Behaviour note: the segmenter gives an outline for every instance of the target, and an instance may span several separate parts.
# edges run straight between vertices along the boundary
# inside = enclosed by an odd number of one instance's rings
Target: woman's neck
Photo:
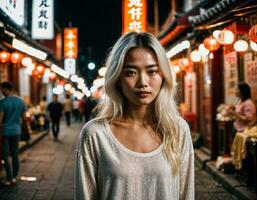
[[[154,123],[153,112],[153,107],[148,105],[144,106],[139,106],[137,107],[133,106],[128,106],[126,110],[125,111],[123,118],[125,121],[134,123],[139,125],[152,124]]]

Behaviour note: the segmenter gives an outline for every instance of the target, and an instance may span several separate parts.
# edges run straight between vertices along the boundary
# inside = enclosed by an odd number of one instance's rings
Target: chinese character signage
[[[64,58],[72,58],[76,59],[77,58],[78,50],[78,29],[76,28],[65,28],[64,31]]]
[[[35,39],[53,39],[54,37],[54,4],[53,0],[33,0],[32,23],[32,38]]]
[[[70,75],[74,75],[76,72],[76,60],[73,58],[67,58],[65,59],[64,60],[64,70],[70,74]]]
[[[225,103],[228,104],[235,104],[236,100],[235,94],[238,81],[238,70],[237,61],[238,63],[237,57],[237,53],[234,51],[224,55],[224,80],[227,80],[224,82],[225,88]]]
[[[142,32],[146,31],[146,0],[123,0],[123,34],[134,31],[138,32]]]
[[[22,26],[24,25],[24,15],[25,9],[24,0],[0,0],[0,6],[1,10],[13,20],[17,25]]]

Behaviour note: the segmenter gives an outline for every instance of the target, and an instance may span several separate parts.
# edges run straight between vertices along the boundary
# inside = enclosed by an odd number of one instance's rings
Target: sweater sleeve
[[[181,158],[180,179],[180,198],[178,199],[185,200],[194,200],[195,198],[195,191],[194,170],[194,154],[191,136],[189,128],[186,122],[183,120],[181,124],[182,137],[182,143]]]
[[[76,151],[75,166],[75,200],[93,200],[98,199],[97,176],[97,171],[98,167],[97,160],[97,153],[94,146],[94,142],[93,137],[90,137],[90,132],[91,130],[85,126],[82,130],[78,142]]]

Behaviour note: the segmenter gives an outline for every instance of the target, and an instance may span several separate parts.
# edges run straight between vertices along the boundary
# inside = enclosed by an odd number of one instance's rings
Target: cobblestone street
[[[60,135],[60,140],[56,142],[49,136],[47,136],[41,141],[31,148],[21,154],[21,164],[20,177],[36,177],[36,181],[29,181],[19,180],[16,186],[0,188],[0,200],[50,200],[54,199],[59,200],[72,200],[74,191],[73,184],[74,184],[73,180],[75,144],[80,130],[82,126],[81,124],[73,124],[68,128],[62,123]],[[199,200],[225,200],[235,199],[220,185],[211,178],[207,173],[196,166],[196,199]]]

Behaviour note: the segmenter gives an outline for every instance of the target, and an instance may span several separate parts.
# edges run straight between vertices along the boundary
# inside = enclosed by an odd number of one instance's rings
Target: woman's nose
[[[148,83],[148,79],[147,74],[144,73],[140,73],[138,79],[137,86],[140,88],[145,87],[148,85],[147,81]]]

